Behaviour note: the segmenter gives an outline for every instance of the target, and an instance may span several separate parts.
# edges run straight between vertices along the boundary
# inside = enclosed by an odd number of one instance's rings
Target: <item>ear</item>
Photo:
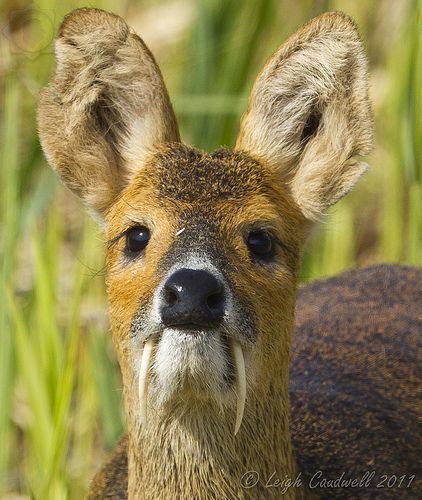
[[[255,81],[241,126],[236,148],[244,150],[263,161],[279,172],[282,180],[289,184],[293,196],[306,218],[316,220],[328,206],[333,204],[350,190],[368,167],[353,157],[368,154],[372,143],[372,119],[367,86],[367,64],[362,45],[354,22],[343,13],[329,13],[313,19],[283,44],[266,65]]]
[[[41,92],[38,114],[39,133],[43,149],[53,169],[57,171],[64,183],[97,212],[104,213],[110,206],[133,173],[141,167],[143,158],[152,150],[167,142],[179,141],[179,134],[175,118],[161,74],[152,55],[141,39],[132,31],[120,17],[100,10],[86,8],[75,10],[66,16],[60,28],[55,44],[57,67],[49,86]]]

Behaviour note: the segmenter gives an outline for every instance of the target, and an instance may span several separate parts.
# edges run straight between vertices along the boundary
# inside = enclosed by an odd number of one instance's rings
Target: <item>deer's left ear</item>
[[[372,142],[372,117],[367,86],[367,64],[361,41],[354,22],[343,13],[329,13],[313,19],[282,45],[265,66],[255,81],[242,122],[236,148],[244,150],[278,170],[283,181],[289,184],[295,200],[308,220],[316,220],[328,206],[333,204],[350,190],[367,168],[366,164],[357,161],[354,157],[369,154]]]

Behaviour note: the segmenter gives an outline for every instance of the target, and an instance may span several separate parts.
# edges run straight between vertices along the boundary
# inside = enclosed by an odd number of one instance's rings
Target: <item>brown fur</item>
[[[118,16],[91,9],[80,9],[66,16],[56,42],[57,69],[53,80],[41,96],[39,114],[40,136],[46,155],[65,183],[103,217],[108,240],[107,280],[112,334],[122,372],[128,435],[92,486],[91,498],[127,496],[131,499],[186,498],[259,498],[280,497],[280,489],[266,487],[265,480],[246,490],[239,481],[247,470],[257,470],[263,478],[295,478],[299,471],[294,457],[289,422],[288,375],[300,252],[312,221],[353,187],[365,168],[353,158],[369,151],[372,129],[367,89],[366,62],[354,23],[342,13],[326,14],[310,22],[280,48],[257,78],[235,149],[204,153],[180,144],[175,118],[159,70],[145,45]],[[165,341],[163,328],[157,335],[153,304],[156,294],[174,264],[182,263],[186,255],[221,272],[235,305],[223,331],[210,336],[222,342],[206,357],[186,358],[195,340],[193,336],[176,355]],[[341,463],[350,470],[368,457],[369,436],[350,433],[355,443],[344,443],[356,453],[347,457],[318,433],[364,423],[371,411],[353,414],[346,404],[348,420],[343,419],[342,405],[318,408],[315,389],[303,399],[292,398],[296,415],[303,415],[299,422],[293,419],[298,461],[305,475],[319,464],[329,472]],[[358,356],[375,333],[361,312],[354,323],[334,323],[330,335],[345,343],[345,350],[329,348],[312,337],[312,329],[303,332],[305,355],[296,357],[300,373],[292,380],[299,384],[312,368],[318,390],[318,375],[324,373],[318,356],[324,352],[330,364],[345,352],[353,370]],[[164,361],[194,359],[194,366],[181,362],[175,365],[188,382],[160,385],[159,375],[173,367],[151,366],[148,425],[141,425],[138,390],[139,364],[145,341],[158,335],[153,360],[164,351]],[[242,348],[246,363],[247,397],[244,418],[238,434],[233,436],[236,397],[234,365],[228,344],[235,340]],[[274,252],[268,263],[255,259],[245,242],[250,231],[263,228],[273,236]],[[125,232],[136,224],[148,227],[151,235],[147,248],[136,258],[127,254]],[[302,498],[311,493],[302,485],[286,490],[285,498]],[[363,286],[351,298],[370,308],[372,303]],[[364,272],[355,281],[344,281],[342,290],[365,283]],[[387,452],[384,461],[392,472],[397,464]],[[348,388],[341,384],[338,396],[343,403]],[[221,371],[209,368],[221,359],[226,363]],[[331,288],[322,287],[318,297],[331,296]],[[379,308],[387,296],[386,289],[374,303]],[[410,415],[402,425],[411,423]]]
[[[354,488],[316,488],[315,492],[326,498],[376,499],[420,498],[422,491],[419,451],[421,447],[419,430],[421,390],[418,364],[418,353],[422,347],[420,334],[422,326],[422,270],[408,267],[380,265],[347,272],[337,277],[315,282],[299,289],[296,308],[296,316],[290,372],[290,392],[292,428],[292,438],[299,469],[308,484],[316,472],[322,471],[324,478],[337,479],[344,470],[346,478],[362,478],[366,471],[376,472],[368,487]],[[90,498],[127,498],[127,436],[123,435],[108,463],[97,473],[91,485]],[[410,488],[377,488],[384,474],[388,477],[405,475],[409,478],[413,473],[417,476]],[[319,477],[311,483],[317,485]]]
[[[132,498],[171,498],[180,490],[187,497],[193,497],[207,485],[207,492],[202,493],[202,498],[215,498],[220,495],[222,486],[228,498],[242,498],[245,493],[238,482],[246,466],[271,473],[275,467],[280,476],[295,476],[288,435],[288,406],[274,408],[274,419],[278,421],[276,437],[271,431],[256,432],[264,416],[269,417],[267,399],[287,398],[288,344],[275,341],[280,334],[288,340],[294,302],[291,293],[295,286],[299,250],[297,240],[300,233],[299,223],[303,218],[294,205],[289,194],[274,178],[275,174],[244,154],[222,151],[214,155],[200,153],[184,146],[174,146],[157,154],[140,171],[110,210],[106,222],[110,231],[107,239],[112,239],[124,228],[122,214],[129,211],[135,215],[137,221],[152,220],[159,222],[150,244],[154,246],[154,252],[146,255],[142,265],[127,265],[121,257],[123,240],[109,250],[107,285],[111,304],[110,317],[115,344],[122,370],[128,425],[134,430],[129,435],[130,450],[129,461],[135,465],[130,488]],[[226,272],[237,294],[247,300],[251,310],[256,312],[257,330],[269,333],[258,338],[251,362],[255,368],[250,373],[250,393],[247,411],[238,438],[227,432],[234,425],[234,409],[230,407],[222,414],[206,401],[196,407],[182,402],[168,407],[155,419],[152,413],[148,430],[140,429],[137,414],[137,380],[132,368],[140,351],[133,348],[133,339],[127,335],[140,303],[147,303],[162,277],[161,262],[169,253],[174,233],[183,226],[186,231],[178,238],[183,250],[195,245],[202,248],[215,242],[219,248],[210,247],[209,252],[224,261]],[[265,269],[259,266],[252,268],[240,229],[245,221],[270,220],[284,246],[279,250],[284,266]],[[268,464],[263,460],[274,440],[286,443],[269,457]],[[273,358],[276,349],[279,361],[277,373],[269,373],[266,368]],[[277,297],[279,314],[273,312],[274,305],[263,300],[268,296]],[[186,472],[175,475],[167,475],[161,469],[163,462],[170,469]],[[200,178],[186,190],[186,181],[192,177],[194,171]],[[196,464],[197,476],[188,471],[193,460]],[[275,321],[281,326],[275,330],[271,327]],[[134,272],[139,273],[139,279],[131,278]]]
[[[293,345],[293,361],[290,373],[290,395],[292,407],[293,440],[299,467],[308,478],[320,469],[326,477],[337,478],[345,471],[348,478],[361,478],[366,471],[375,471],[375,475],[368,488],[330,489],[320,492],[324,498],[395,499],[402,498],[411,499],[421,498],[422,492],[420,451],[422,443],[420,429],[421,407],[421,391],[420,355],[422,344],[422,270],[403,266],[378,265],[363,269],[349,271],[337,277],[313,283],[299,290],[296,312],[297,317]],[[410,488],[385,487],[381,477],[412,475],[416,477]],[[377,488],[377,484],[383,484],[385,488]]]

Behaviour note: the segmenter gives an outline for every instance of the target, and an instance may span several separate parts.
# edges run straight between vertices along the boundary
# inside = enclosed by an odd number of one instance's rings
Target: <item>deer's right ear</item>
[[[57,171],[64,183],[98,213],[103,214],[111,205],[132,174],[141,167],[143,159],[148,152],[167,142],[179,141],[179,132],[167,92],[159,69],[152,55],[141,39],[132,31],[120,17],[97,9],[79,9],[67,15],[60,28],[55,44],[57,65],[55,74],[50,83],[41,93],[38,114],[39,133],[43,149],[50,164]]]

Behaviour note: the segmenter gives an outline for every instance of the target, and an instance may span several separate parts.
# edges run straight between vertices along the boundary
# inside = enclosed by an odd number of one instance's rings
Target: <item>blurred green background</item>
[[[52,38],[64,14],[85,3],[66,0],[57,5],[50,0],[29,3],[3,0],[0,6],[0,428],[0,498],[82,499],[90,478],[123,429],[120,379],[109,337],[104,286],[103,237],[93,221],[86,217],[80,203],[61,186],[42,156],[36,132],[35,117],[38,90],[46,83],[53,66]],[[344,10],[358,22],[371,64],[371,91],[376,121],[376,148],[368,161],[373,167],[352,194],[332,209],[325,222],[314,230],[304,256],[301,278],[306,280],[339,272],[348,267],[383,261],[422,264],[422,49],[421,2],[417,0],[349,1],[263,0],[153,0],[117,2],[93,0],[89,5],[111,10],[125,17],[152,49],[162,69],[180,124],[184,140],[208,151],[222,145],[233,146],[249,88],[260,67],[281,42],[309,18],[328,10]]]

